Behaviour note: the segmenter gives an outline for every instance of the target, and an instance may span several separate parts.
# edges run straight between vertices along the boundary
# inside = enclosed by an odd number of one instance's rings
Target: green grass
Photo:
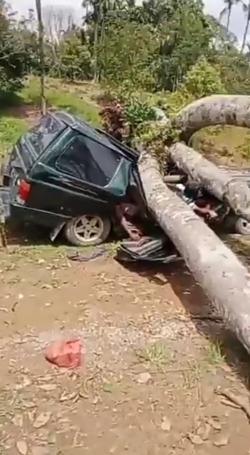
[[[60,110],[64,110],[76,115],[90,123],[94,126],[100,126],[99,108],[97,104],[90,100],[90,94],[86,93],[80,86],[68,83],[66,84],[57,80],[47,80],[46,87],[46,96],[49,106],[56,108]],[[28,104],[39,105],[40,100],[39,81],[37,78],[30,78],[27,82],[21,93],[24,103]],[[86,86],[90,88],[90,85]]]
[[[95,100],[98,93],[98,86],[91,84],[77,84],[64,83],[58,80],[51,79],[47,79],[46,84],[46,95],[49,106],[61,110],[67,111],[80,117],[94,126],[100,126],[99,107]],[[0,160],[5,156],[8,151],[27,130],[29,126],[28,122],[20,117],[20,113],[18,109],[21,105],[36,106],[40,105],[40,90],[38,78],[31,77],[26,83],[25,86],[19,95],[15,99],[15,104],[13,100],[5,104],[4,108],[2,107],[0,111]],[[15,107],[16,106],[17,113],[15,117]]]
[[[16,143],[19,137],[27,131],[28,125],[26,121],[22,119],[12,116],[0,115],[0,158],[4,156],[10,147]]]
[[[220,342],[216,341],[217,342],[210,342],[205,352],[205,356],[208,363],[210,365],[215,367],[220,365],[224,363],[225,359],[225,357],[222,351],[222,346]]]
[[[250,140],[249,133],[249,129],[238,127],[226,126],[224,127],[219,127],[205,128],[195,134],[192,140],[192,145],[195,149],[200,151],[210,159],[214,159],[222,162],[226,164],[247,165],[249,166],[250,160],[250,148],[249,144]]]
[[[170,361],[171,357],[166,345],[160,342],[156,342],[156,343],[150,345],[143,349],[136,352],[136,355],[141,362],[146,362],[158,368],[163,368],[163,366],[167,364]]]

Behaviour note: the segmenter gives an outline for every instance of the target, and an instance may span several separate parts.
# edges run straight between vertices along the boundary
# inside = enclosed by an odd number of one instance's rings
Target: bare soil
[[[86,263],[72,263],[67,259],[68,248],[39,245],[33,248],[27,244],[21,247],[11,246],[8,251],[1,249],[0,278],[0,325],[1,329],[0,352],[0,454],[64,455],[91,454],[129,454],[133,455],[208,454],[246,455],[250,453],[249,422],[244,412],[232,406],[221,397],[220,391],[229,390],[248,399],[249,359],[237,341],[228,334],[186,269],[182,265],[160,268],[125,268],[109,256]],[[80,337],[84,345],[85,363],[78,371],[67,371],[51,366],[44,358],[44,348],[53,340]]]

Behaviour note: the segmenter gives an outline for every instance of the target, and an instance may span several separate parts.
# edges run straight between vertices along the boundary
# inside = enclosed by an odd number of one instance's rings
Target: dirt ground
[[[67,256],[70,250],[63,246],[55,247],[48,245],[28,246],[10,246],[9,251],[1,250],[0,277],[0,325],[1,329],[0,350],[0,455],[24,454],[39,455],[116,454],[147,455],[196,454],[201,455],[232,454],[246,455],[250,453],[249,422],[244,412],[220,394],[228,390],[248,401],[249,359],[237,341],[228,334],[188,272],[182,265],[171,265],[160,269],[140,267],[126,268],[117,263],[110,255],[85,263],[70,262]],[[53,340],[80,337],[84,346],[84,364],[78,371],[67,371],[51,366],[44,358],[44,348]]]

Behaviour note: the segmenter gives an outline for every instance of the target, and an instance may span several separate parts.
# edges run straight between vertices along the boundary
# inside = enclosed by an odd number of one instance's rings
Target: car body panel
[[[93,128],[86,123],[66,113],[54,113],[42,118],[39,125],[22,137],[13,149],[6,167],[6,177],[9,181],[10,195],[10,216],[21,222],[29,222],[49,227],[53,230],[58,225],[82,214],[113,216],[117,204],[125,199],[128,187],[132,182],[136,187],[138,183],[137,160],[139,154],[120,143],[104,132]],[[30,194],[25,204],[20,203],[18,196],[18,186],[21,179],[25,179],[31,186]]]

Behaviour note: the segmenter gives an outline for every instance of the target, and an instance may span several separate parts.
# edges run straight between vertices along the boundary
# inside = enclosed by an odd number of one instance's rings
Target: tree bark
[[[205,127],[219,125],[231,125],[250,128],[250,97],[242,95],[214,95],[212,96],[203,98],[192,103],[182,110],[177,115],[173,121],[173,126],[180,130],[181,130],[181,139],[187,143],[191,136],[197,131]]]
[[[219,168],[211,162],[206,159],[200,154],[193,149],[181,143],[177,143],[170,147],[168,152],[172,160],[176,163],[177,167],[183,171],[196,182],[221,201],[225,201],[237,215],[244,218],[250,222],[250,190],[247,181],[234,177],[227,171]]]
[[[142,152],[138,164],[143,188],[148,206],[158,223],[176,246],[197,281],[202,287],[228,326],[236,335],[250,354],[250,282],[248,272],[231,250],[227,248],[202,220],[194,213],[192,209],[165,185],[162,179],[157,162],[148,152]]]

